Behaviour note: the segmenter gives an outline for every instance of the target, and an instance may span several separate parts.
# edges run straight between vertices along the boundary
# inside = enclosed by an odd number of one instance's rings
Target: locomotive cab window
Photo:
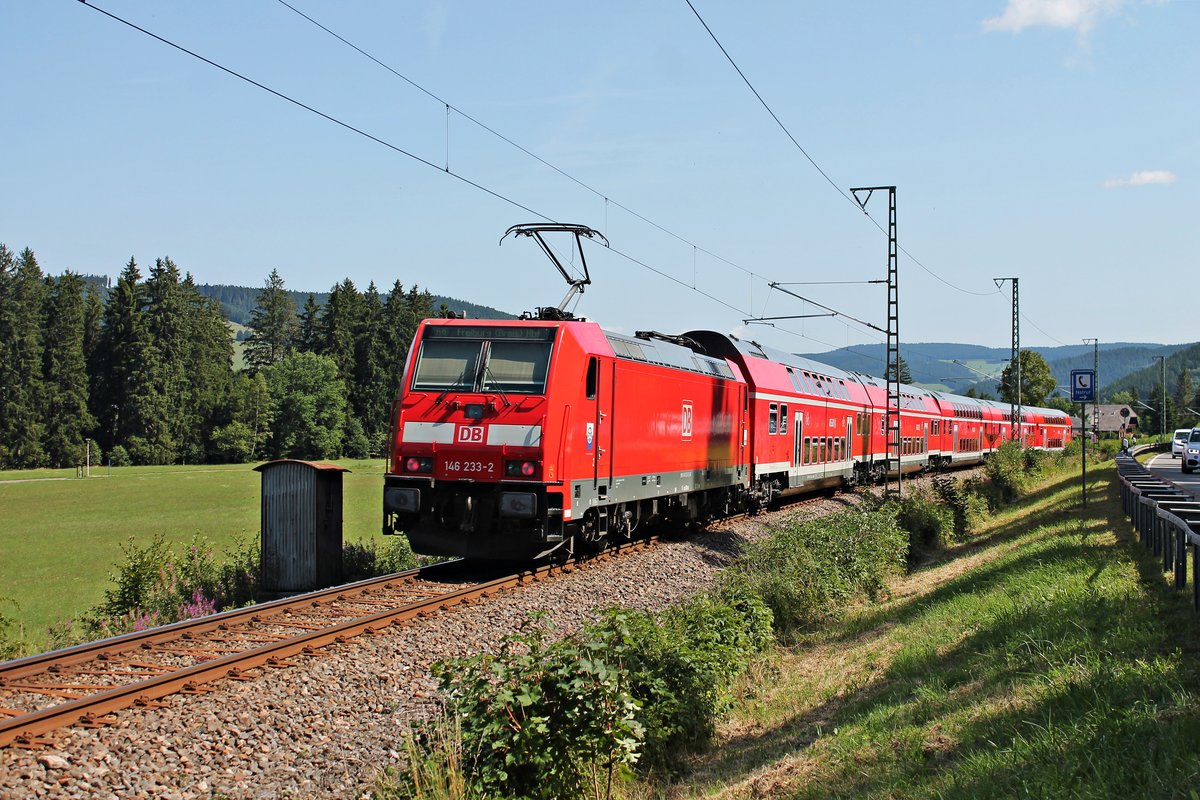
[[[432,326],[425,329],[412,386],[414,391],[510,392],[524,394],[544,394],[555,329],[477,326]]]
[[[587,399],[595,399],[597,395],[598,380],[599,372],[599,365],[597,357],[590,357],[585,380],[586,388],[586,395]]]

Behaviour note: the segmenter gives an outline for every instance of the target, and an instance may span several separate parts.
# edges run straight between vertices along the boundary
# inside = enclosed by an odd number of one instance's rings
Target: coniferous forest
[[[304,458],[370,457],[383,454],[391,406],[418,321],[439,312],[430,293],[397,282],[383,295],[373,283],[361,292],[348,278],[332,287],[322,304],[310,294],[300,308],[276,270],[267,278],[250,313],[244,352],[245,369],[235,368],[234,336],[217,300],[203,295],[191,277],[165,256],[144,269],[131,258],[110,290],[71,271],[54,278],[44,274],[32,249],[13,252],[0,243],[0,468],[73,467],[85,463],[113,465],[236,462],[285,457]]]

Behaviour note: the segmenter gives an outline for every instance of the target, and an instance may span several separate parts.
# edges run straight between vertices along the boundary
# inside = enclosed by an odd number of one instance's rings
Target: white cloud
[[[989,18],[983,21],[984,29],[990,31],[1010,31],[1015,33],[1029,27],[1042,26],[1075,30],[1085,36],[1101,18],[1114,14],[1130,0],[1008,0],[1008,4],[1001,16]]]
[[[1120,188],[1138,186],[1170,184],[1176,182],[1177,178],[1176,174],[1168,170],[1145,170],[1133,172],[1128,178],[1109,178],[1104,183],[1105,188]]]

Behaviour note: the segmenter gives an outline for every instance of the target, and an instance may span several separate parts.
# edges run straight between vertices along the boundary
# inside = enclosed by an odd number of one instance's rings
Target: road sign
[[[1071,370],[1071,402],[1088,403],[1095,402],[1095,370]]]

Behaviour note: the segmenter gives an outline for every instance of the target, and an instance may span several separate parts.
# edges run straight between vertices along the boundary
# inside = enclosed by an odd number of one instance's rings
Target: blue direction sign
[[[1095,402],[1095,370],[1071,370],[1071,402],[1088,403]]]

